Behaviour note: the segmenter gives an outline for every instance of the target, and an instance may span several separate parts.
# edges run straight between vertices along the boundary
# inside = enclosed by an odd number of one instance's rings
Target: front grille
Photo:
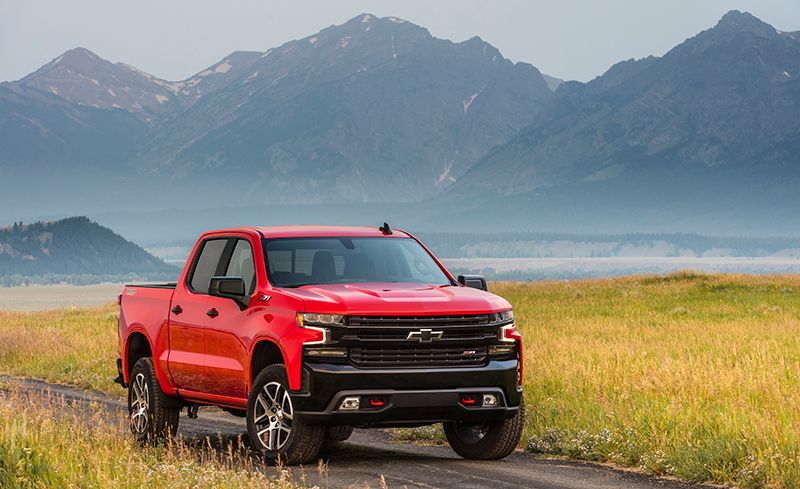
[[[337,328],[336,339],[342,341],[346,344],[377,343],[387,343],[398,347],[408,343],[409,333],[427,329],[442,333],[436,337],[435,343],[468,343],[474,346],[487,343],[496,340],[498,329],[497,323],[491,323],[489,315],[465,315],[463,316],[353,316],[349,317],[347,325],[342,328]]]
[[[330,339],[332,346],[349,349],[346,361],[355,366],[366,368],[407,368],[476,366],[485,365],[489,358],[488,347],[498,343],[499,328],[503,323],[490,314],[475,315],[425,316],[348,316],[345,324],[332,327]]]
[[[350,347],[350,359],[353,364],[364,367],[433,367],[472,366],[483,365],[487,356],[487,346],[474,347],[470,346],[443,346],[433,345],[419,346],[396,348],[372,347]]]

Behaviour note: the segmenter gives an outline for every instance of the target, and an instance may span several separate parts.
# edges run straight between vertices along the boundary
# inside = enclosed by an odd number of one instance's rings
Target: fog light
[[[342,400],[340,407],[341,410],[358,410],[360,405],[359,397],[347,397]]]
[[[516,346],[515,344],[505,344],[501,345],[489,345],[489,355],[494,356],[503,356],[512,354],[515,352]]]
[[[326,357],[343,358],[347,357],[347,348],[337,348],[329,347],[327,348],[309,348],[304,350],[307,356],[316,357]]]
[[[484,394],[483,397],[483,402],[482,406],[487,407],[494,407],[498,405],[498,400],[496,395],[492,394]]]

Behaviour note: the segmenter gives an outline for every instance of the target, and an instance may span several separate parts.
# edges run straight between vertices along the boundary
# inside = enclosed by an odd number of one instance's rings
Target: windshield
[[[337,284],[363,282],[406,282],[439,285],[451,285],[450,281],[428,252],[414,240],[409,238],[368,238],[327,237],[323,238],[291,238],[267,239],[264,243],[269,279],[273,285],[281,287],[295,287],[312,284]]]

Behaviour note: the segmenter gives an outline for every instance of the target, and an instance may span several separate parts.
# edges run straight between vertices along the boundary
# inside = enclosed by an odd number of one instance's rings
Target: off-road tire
[[[331,426],[327,428],[325,436],[325,441],[334,443],[338,442],[342,442],[348,439],[352,434],[354,430],[353,426],[349,425],[339,425],[337,426]]]
[[[146,357],[138,360],[131,371],[130,382],[128,390],[128,408],[131,431],[135,439],[141,443],[163,440],[175,436],[178,427],[180,411],[179,402],[174,398],[163,393],[157,379],[152,358]],[[146,416],[138,415],[134,423],[134,405],[137,389],[141,390],[142,384],[146,388],[147,396]],[[137,411],[141,409],[141,404],[136,403]]]
[[[513,417],[497,421],[487,422],[484,426],[486,430],[482,437],[474,439],[464,436],[464,432],[471,429],[468,425],[461,423],[444,423],[444,432],[451,447],[458,455],[466,459],[483,460],[496,460],[504,458],[513,452],[519,443],[525,423],[525,413],[524,404],[521,403],[517,412]]]
[[[267,463],[275,463],[279,461],[285,465],[295,465],[311,462],[316,457],[325,439],[326,426],[314,425],[308,424],[297,418],[292,407],[291,430],[283,445],[277,449],[269,449],[258,435],[258,429],[255,419],[258,396],[266,386],[280,384],[288,393],[289,387],[288,378],[283,364],[275,364],[264,369],[257,375],[253,383],[248,400],[247,411],[247,424],[248,434],[254,451],[262,456]]]

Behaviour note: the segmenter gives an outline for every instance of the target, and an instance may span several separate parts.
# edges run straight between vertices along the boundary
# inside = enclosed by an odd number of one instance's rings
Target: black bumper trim
[[[310,423],[319,424],[334,424],[399,426],[410,425],[417,425],[451,421],[478,422],[497,420],[514,417],[519,407],[508,407],[502,389],[481,387],[439,390],[419,390],[409,391],[387,390],[348,390],[338,392],[331,400],[325,410],[316,412],[298,411],[298,416]],[[495,394],[500,401],[497,407],[464,406],[460,402],[460,397],[465,394]],[[341,401],[347,397],[359,397],[363,406],[357,410],[348,410],[340,409]],[[371,407],[365,404],[370,398],[379,398],[386,403],[380,407]]]
[[[348,364],[318,363],[307,362],[304,367],[304,390],[291,392],[296,412],[311,422],[323,424],[388,425],[404,425],[425,424],[448,421],[470,421],[479,422],[510,417],[516,414],[522,395],[517,388],[517,360],[492,360],[487,365],[479,367],[407,369],[373,369],[357,368]],[[344,411],[338,409],[341,399],[347,395],[363,397],[382,397],[388,401],[384,407]],[[501,401],[499,407],[481,408],[463,406],[458,402],[461,393],[496,393]]]

